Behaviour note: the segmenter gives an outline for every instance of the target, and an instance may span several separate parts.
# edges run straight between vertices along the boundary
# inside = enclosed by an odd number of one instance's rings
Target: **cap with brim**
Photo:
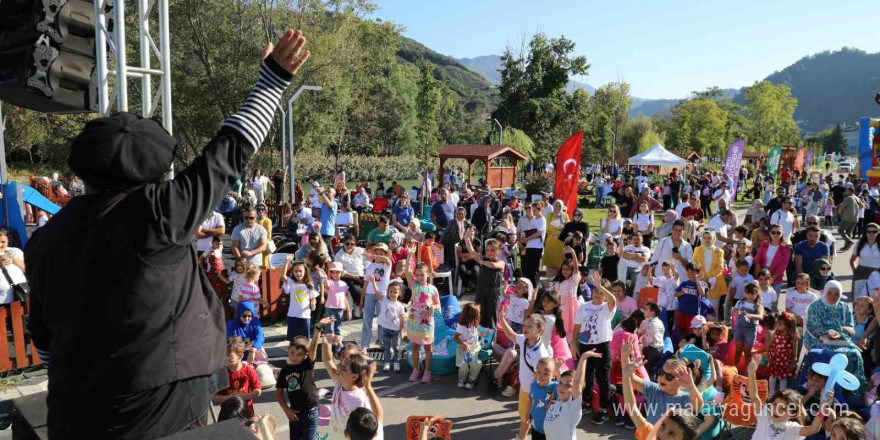
[[[179,142],[174,138],[156,121],[126,112],[120,112],[111,116],[94,119],[86,124],[82,131],[71,143],[68,165],[72,171],[90,186],[100,190],[121,189],[157,181],[170,169]]]
[[[700,315],[694,317],[691,321],[690,325],[692,329],[701,328],[702,326],[707,324],[707,322],[706,318]]]
[[[372,249],[373,251],[380,250],[386,253],[390,252],[390,250],[388,246],[384,243],[379,243],[374,245]]]

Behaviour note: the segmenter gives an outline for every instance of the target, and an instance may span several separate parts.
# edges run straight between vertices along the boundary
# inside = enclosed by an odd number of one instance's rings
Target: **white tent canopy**
[[[675,155],[667,150],[657,142],[646,152],[631,157],[628,162],[629,165],[644,166],[675,167],[683,168],[686,164],[686,160]]]

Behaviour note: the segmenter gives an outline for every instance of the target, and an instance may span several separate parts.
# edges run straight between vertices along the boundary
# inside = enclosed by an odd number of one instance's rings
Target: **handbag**
[[[267,243],[267,252],[271,254],[276,252],[277,248],[276,244],[275,244],[274,240],[269,240]]]
[[[5,277],[7,281],[13,290],[14,295],[17,300],[23,303],[26,301],[29,295],[29,286],[27,282],[16,284],[14,283],[5,266],[0,266]]]

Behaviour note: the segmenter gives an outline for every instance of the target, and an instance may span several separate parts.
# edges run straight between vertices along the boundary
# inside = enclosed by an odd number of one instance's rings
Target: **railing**
[[[14,371],[41,364],[39,357],[26,330],[27,305],[15,300],[13,303],[0,305],[0,334],[5,335],[0,342],[0,372]]]

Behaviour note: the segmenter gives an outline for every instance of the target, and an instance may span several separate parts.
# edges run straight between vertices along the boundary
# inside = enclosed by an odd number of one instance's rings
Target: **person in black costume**
[[[43,227],[36,231],[25,249],[31,291],[29,328],[33,343],[48,369],[48,432],[52,439],[154,439],[202,425],[209,408],[210,397],[220,386],[211,379],[224,368],[226,355],[224,317],[219,300],[198,265],[192,241],[195,231],[238,178],[267,135],[281,96],[296,72],[309,57],[301,31],[286,30],[274,49],[270,43],[264,51],[258,82],[240,110],[226,120],[198,158],[171,181],[160,181],[172,164],[178,144],[157,122],[124,112],[90,121],[72,143],[68,165],[86,184],[87,194],[76,197]]]

